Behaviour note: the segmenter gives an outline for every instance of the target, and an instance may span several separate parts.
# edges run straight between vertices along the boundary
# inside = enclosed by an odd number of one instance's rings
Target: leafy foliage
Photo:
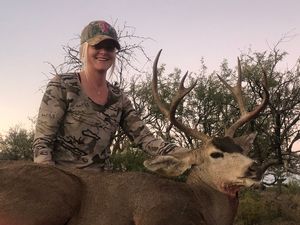
[[[11,160],[32,160],[33,157],[32,148],[33,139],[34,135],[32,131],[28,131],[24,129],[17,127],[15,127],[10,129],[8,133],[5,137],[1,137],[0,142],[0,159]]]
[[[277,192],[271,189],[268,189],[264,191],[250,190],[246,190],[241,194],[240,199],[240,203],[238,213],[236,218],[235,225],[281,225],[283,224],[296,225],[300,218],[300,209],[299,204],[300,196],[300,192],[294,192],[290,189],[288,185],[285,189],[284,194],[278,196]]]
[[[117,171],[138,171],[142,172],[146,171],[145,166],[144,168],[143,163],[146,158],[146,157],[145,153],[137,149],[132,148],[128,148],[126,151],[120,152],[117,154],[112,155],[111,160],[113,165],[113,169]]]

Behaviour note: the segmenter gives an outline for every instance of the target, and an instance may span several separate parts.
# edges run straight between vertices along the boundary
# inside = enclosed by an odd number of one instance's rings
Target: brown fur
[[[127,173],[94,173],[78,170],[66,172],[54,167],[16,161],[7,163],[3,160],[0,164],[0,225],[71,225],[168,225],[205,225],[220,224],[214,220],[221,218],[223,224],[231,224],[235,213],[232,209],[232,204],[237,205],[237,200],[219,192],[204,184],[190,185],[144,173],[131,172]],[[216,201],[222,201],[221,205],[216,205]]]
[[[51,167],[28,163],[10,161],[5,163],[2,160],[0,170],[0,225],[16,224],[29,225],[36,225],[40,224],[47,225],[64,224],[74,215],[78,212],[81,201],[82,187],[80,180],[75,176],[64,172],[54,167]],[[10,224],[6,222],[10,220]]]

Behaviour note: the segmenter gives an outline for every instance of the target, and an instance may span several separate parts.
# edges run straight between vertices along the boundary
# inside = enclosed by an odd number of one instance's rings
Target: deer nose
[[[259,180],[261,179],[260,168],[258,163],[254,161],[248,168],[245,174],[245,177],[251,178],[252,179]]]

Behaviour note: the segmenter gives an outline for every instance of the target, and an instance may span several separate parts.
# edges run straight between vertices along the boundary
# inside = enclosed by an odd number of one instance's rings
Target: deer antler
[[[180,83],[180,85],[178,91],[174,97],[173,97],[169,110],[167,107],[161,100],[158,93],[158,89],[157,84],[158,80],[157,75],[158,77],[157,67],[158,61],[162,50],[160,50],[155,59],[153,66],[152,92],[155,102],[162,113],[173,125],[186,134],[195,138],[204,141],[202,142],[207,142],[210,138],[210,137],[203,133],[198,131],[198,130],[188,127],[183,124],[176,119],[175,116],[176,109],[182,99],[195,87],[196,83],[192,84],[189,88],[185,88],[184,86],[184,82],[188,73],[188,72],[184,75]]]
[[[225,131],[225,136],[233,137],[236,130],[238,128],[244,125],[244,124],[257,117],[261,111],[265,108],[269,100],[269,93],[267,87],[267,74],[265,70],[263,68],[263,81],[262,83],[264,91],[263,98],[261,104],[251,111],[250,112],[246,110],[243,97],[242,95],[241,84],[242,69],[241,68],[240,60],[238,57],[238,78],[236,86],[233,87],[228,84],[225,80],[218,75],[218,76],[221,81],[231,92],[238,104],[240,111],[241,115],[239,119],[227,129]]]

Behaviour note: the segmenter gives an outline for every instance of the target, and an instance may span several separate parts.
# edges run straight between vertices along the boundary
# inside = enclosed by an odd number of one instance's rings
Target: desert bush
[[[240,199],[240,203],[238,213],[236,219],[236,224],[239,225],[251,225],[266,224],[266,222],[269,222],[273,220],[281,215],[280,208],[278,208],[276,204],[271,204],[273,203],[269,202],[262,201],[262,197],[258,191],[248,190],[241,193]]]
[[[32,147],[34,135],[33,131],[29,130],[27,130],[18,126],[17,126],[10,128],[7,135],[3,136],[0,135],[0,159],[3,160],[29,160],[31,161],[33,157]]]
[[[286,186],[286,190],[284,190],[288,193],[287,194],[295,195],[300,194],[300,181],[295,179],[292,179],[292,180],[288,182]]]
[[[269,188],[265,191],[251,190],[246,190],[241,193],[240,198],[240,203],[237,216],[236,218],[235,225],[282,225],[286,224],[291,225],[298,224],[298,221],[300,221],[300,199],[299,182],[290,182],[286,187],[284,192],[279,195],[275,188]]]
[[[113,165],[113,169],[119,171],[144,171],[146,170],[144,166],[143,165],[144,160],[146,159],[146,155],[143,151],[135,149],[136,148],[129,148],[125,150],[112,155],[111,160],[111,161]]]

